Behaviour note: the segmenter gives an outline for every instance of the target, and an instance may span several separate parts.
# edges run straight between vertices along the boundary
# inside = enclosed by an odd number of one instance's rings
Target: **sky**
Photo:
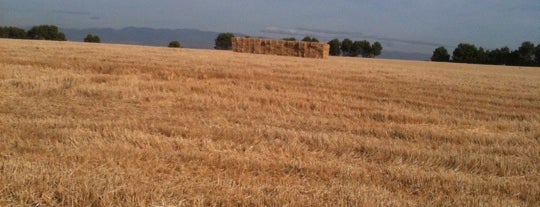
[[[276,38],[311,35],[323,40],[328,40],[333,38],[378,41],[388,50],[430,53],[438,46],[444,46],[450,49],[462,42],[470,43],[490,49],[506,46],[516,49],[523,41],[530,41],[540,45],[540,0],[358,0],[178,0],[0,0],[0,25],[26,27],[41,24],[53,24],[63,28],[121,28],[130,26],[173,29],[188,28],[219,32],[231,32]]]

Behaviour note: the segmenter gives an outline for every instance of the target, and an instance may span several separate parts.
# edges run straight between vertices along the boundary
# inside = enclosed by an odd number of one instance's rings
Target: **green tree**
[[[489,50],[486,52],[487,60],[487,64],[500,65],[504,64],[503,57],[503,53],[501,49],[498,48],[494,50]]]
[[[355,57],[359,56],[360,55],[363,57],[371,57],[372,55],[372,49],[370,44],[369,41],[365,40],[361,40],[363,41],[354,41],[352,45],[348,54],[348,56]]]
[[[508,64],[511,52],[509,48],[505,46],[500,49],[501,53],[499,57],[499,61],[498,59],[497,61],[504,65],[506,65]]]
[[[319,41],[318,39],[314,37],[307,36],[305,37],[300,41],[309,42],[319,42]]]
[[[519,57],[519,65],[527,66],[531,66],[534,65],[534,56],[535,48],[534,44],[529,41],[526,41],[525,43],[524,41],[518,49]]]
[[[83,42],[84,41],[85,42],[96,43],[100,43],[101,41],[99,37],[100,36],[89,34],[84,38]]]
[[[431,58],[431,61],[440,62],[449,62],[450,60],[450,56],[446,48],[441,46],[441,47],[436,48],[433,52],[433,54]]]
[[[59,31],[57,26],[51,25],[38,25],[40,26],[35,26],[30,29],[27,34],[28,38],[32,39],[45,40],[66,41],[66,39],[64,33],[60,32]]]
[[[288,41],[296,41],[296,38],[292,37],[288,37],[290,38],[283,38],[283,40]]]
[[[361,45],[359,41],[354,41],[352,44],[348,54],[348,56],[355,57],[359,56],[361,52]]]
[[[341,44],[341,50],[343,55],[350,56],[351,49],[353,44],[353,41],[347,38],[343,40]]]
[[[540,66],[540,42],[535,48],[534,57],[535,55],[535,62],[537,66]]]
[[[506,65],[517,66],[521,65],[521,63],[520,54],[518,50],[514,50],[508,54]]]
[[[452,61],[454,62],[463,63],[477,63],[478,51],[478,50],[475,45],[471,44],[464,43],[460,43],[457,48],[453,51]]]
[[[173,48],[180,48],[181,46],[180,42],[178,41],[171,41],[168,46],[168,47]]]
[[[215,47],[213,48],[220,50],[231,50],[232,48],[232,38],[234,38],[234,34],[230,33],[220,33],[215,40]]]
[[[381,44],[382,43],[376,42],[371,46],[371,55],[369,55],[375,57],[380,55],[382,52],[383,48]]]
[[[26,39],[26,31],[23,29],[15,27],[0,27],[0,38],[4,38],[21,39]]]
[[[489,64],[488,61],[487,52],[489,52],[490,51],[485,51],[483,47],[479,47],[477,51],[477,56],[476,63],[481,64]]]
[[[340,50],[341,45],[340,40],[336,38],[328,42],[328,43],[330,46],[329,54],[333,56],[339,56],[341,53],[341,48]]]

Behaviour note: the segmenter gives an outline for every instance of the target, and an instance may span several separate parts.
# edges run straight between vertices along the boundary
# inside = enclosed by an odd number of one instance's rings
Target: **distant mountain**
[[[215,39],[219,33],[217,32],[204,31],[193,29],[157,29],[147,28],[128,27],[121,29],[100,28],[90,29],[61,29],[65,34],[68,40],[73,41],[82,41],[89,34],[98,35],[103,43],[109,43],[132,44],[154,46],[167,46],[170,41],[177,40],[181,43],[182,47],[208,49],[213,48]],[[243,34],[234,34],[238,36],[246,36]]]

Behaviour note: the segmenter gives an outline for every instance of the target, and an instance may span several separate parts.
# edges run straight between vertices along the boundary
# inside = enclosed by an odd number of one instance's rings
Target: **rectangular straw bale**
[[[327,58],[329,54],[329,45],[324,43],[308,42],[298,42],[294,41],[274,40],[265,39],[249,38],[240,38],[236,37],[232,39],[233,52],[237,52],[246,53],[263,54],[267,54],[287,56],[292,56],[314,58]]]

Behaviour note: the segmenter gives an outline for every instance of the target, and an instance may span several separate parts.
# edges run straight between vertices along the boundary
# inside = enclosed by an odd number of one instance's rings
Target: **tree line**
[[[502,65],[523,66],[540,66],[540,43],[536,47],[531,41],[524,41],[517,50],[511,50],[507,47],[497,48],[493,50],[486,50],[482,47],[476,47],[474,44],[460,43],[455,49],[450,60],[450,55],[445,47],[439,47],[435,49],[431,58],[432,61],[443,62],[469,63],[478,64]]]
[[[8,26],[0,27],[0,38],[21,39],[47,40],[62,41],[67,41],[66,37],[64,33],[60,32],[58,27],[54,25],[40,25],[36,26],[33,26],[30,30],[26,31],[27,30],[18,27]],[[86,42],[101,43],[100,37],[96,35],[89,34],[82,40]]]
[[[380,55],[383,49],[382,45],[378,42],[371,44],[368,40],[357,41],[353,41],[347,38],[342,41],[338,39],[334,39],[328,42],[330,46],[330,55],[335,56],[341,56],[339,55],[355,57],[359,56],[372,58]],[[232,39],[235,35],[231,33],[220,33],[215,40],[215,49],[222,50],[228,50],[232,49]],[[318,38],[307,36],[300,41],[309,42],[319,42]],[[282,40],[289,41],[296,41],[296,38],[292,37],[287,38],[283,38]]]
[[[382,53],[383,48],[380,42],[375,42],[372,44],[366,40],[357,41],[353,41],[347,38],[340,42],[339,39],[334,39],[328,42],[330,46],[330,55],[335,56],[341,56],[339,55],[355,57],[359,56],[371,58],[378,56]]]
[[[66,37],[65,37],[64,33],[60,32],[57,26],[53,25],[37,25],[39,26],[34,26],[29,30],[27,31],[21,28],[9,26],[4,27],[0,27],[0,38],[23,39],[49,40],[62,41],[66,41]]]

